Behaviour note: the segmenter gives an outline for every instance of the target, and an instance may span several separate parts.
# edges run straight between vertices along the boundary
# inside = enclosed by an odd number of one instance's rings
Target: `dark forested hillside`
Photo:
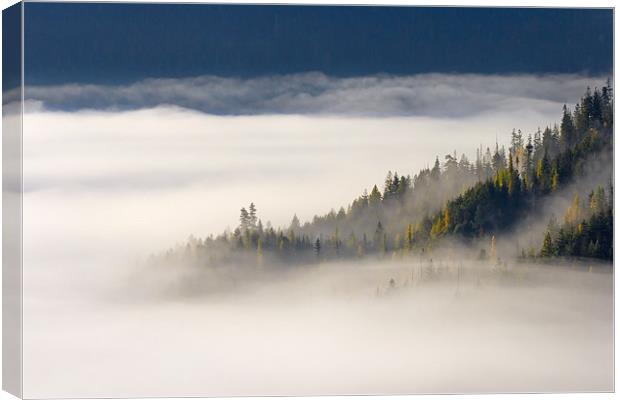
[[[554,216],[550,219],[539,256],[545,258],[558,257],[588,257],[613,260],[613,197],[612,188],[607,194],[603,187],[599,187],[590,193],[586,201],[582,201],[578,195],[575,196],[571,205],[566,211],[563,224],[559,225]]]
[[[192,236],[185,245],[170,250],[154,259],[212,266],[244,260],[260,265],[266,262],[292,264],[314,262],[322,260],[386,255],[399,256],[427,252],[449,238],[465,244],[484,239],[494,246],[496,236],[501,235],[537,208],[541,201],[552,196],[587,172],[589,165],[601,157],[613,153],[613,91],[609,82],[604,88],[587,91],[573,109],[563,106],[560,124],[525,135],[519,130],[513,130],[509,148],[497,146],[479,149],[473,162],[464,155],[458,158],[456,152],[435,159],[434,165],[412,176],[389,171],[381,188],[375,185],[346,206],[302,223],[295,215],[289,226],[276,228],[262,222],[253,203],[241,209],[238,227],[233,231],[200,239]],[[578,197],[563,226],[556,229],[553,221],[538,248],[530,251],[527,256],[545,258],[559,256],[573,256],[611,259],[613,252],[613,200],[611,184],[607,194],[603,188],[592,193],[587,202],[580,202]]]
[[[605,151],[611,151],[612,130],[604,127],[611,126],[611,121],[589,119],[590,123],[577,130],[569,123],[563,122],[557,146],[548,148],[542,146],[542,156],[537,160],[533,154],[537,147],[528,143],[525,154],[519,155],[521,147],[511,148],[507,166],[500,168],[493,178],[480,183],[469,189],[455,199],[447,202],[443,210],[435,215],[429,234],[432,239],[448,234],[458,234],[468,237],[499,233],[509,227],[520,217],[534,206],[536,200],[557,190],[583,171],[589,159],[595,154]],[[572,121],[565,108],[564,113],[564,121]],[[577,108],[579,117],[586,107]],[[572,139],[563,139],[570,134]],[[582,104],[586,102],[587,97],[582,100]]]

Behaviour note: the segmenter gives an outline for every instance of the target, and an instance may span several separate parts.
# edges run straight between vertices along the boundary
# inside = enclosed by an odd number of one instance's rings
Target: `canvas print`
[[[6,65],[3,97],[5,209],[19,221],[5,216],[5,255],[18,248],[24,258],[4,261],[5,274],[21,267],[21,329],[14,370],[26,398],[421,394],[426,393],[613,392],[613,224],[614,217],[613,116],[613,8],[508,8],[24,2],[4,10]],[[9,127],[21,133],[20,140],[10,141]]]

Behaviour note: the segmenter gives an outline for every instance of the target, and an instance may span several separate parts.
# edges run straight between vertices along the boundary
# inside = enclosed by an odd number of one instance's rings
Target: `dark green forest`
[[[547,229],[535,246],[519,249],[519,257],[542,261],[557,257],[582,257],[613,260],[613,185],[600,186],[586,194],[573,193],[570,208],[547,215],[536,214],[546,200],[561,195],[600,160],[613,160],[613,89],[609,82],[605,87],[588,90],[572,109],[564,105],[559,123],[526,135],[519,130],[512,130],[509,148],[496,145],[477,149],[475,160],[471,161],[464,155],[458,157],[456,152],[435,159],[433,167],[424,169],[412,176],[389,171],[382,185],[374,185],[346,206],[302,223],[295,214],[287,227],[274,227],[260,220],[256,204],[241,208],[238,227],[232,231],[200,238],[191,236],[186,243],[152,258],[164,262],[182,262],[200,266],[219,266],[241,261],[257,265],[272,264],[303,264],[342,259],[355,259],[367,257],[400,257],[429,254],[442,248],[445,243],[456,243],[476,249],[479,258],[496,258],[496,242],[515,229],[521,221],[532,215],[549,221]],[[613,166],[610,162],[603,166],[611,177]],[[562,224],[558,223],[556,215],[565,215]]]

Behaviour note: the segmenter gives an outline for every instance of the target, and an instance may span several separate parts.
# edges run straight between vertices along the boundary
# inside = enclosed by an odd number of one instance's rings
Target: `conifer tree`
[[[441,171],[440,164],[438,157],[437,156],[433,167],[430,173],[431,178],[435,181],[438,181],[441,175]]]
[[[313,247],[317,260],[320,260],[321,250],[321,243],[320,238],[317,238],[315,242]]]
[[[563,114],[560,128],[561,134],[560,138],[564,149],[569,148],[574,144],[575,140],[575,129],[571,115],[565,104],[563,107]]]
[[[551,234],[548,230],[546,234],[543,241],[543,245],[540,253],[541,257],[550,257],[554,255],[553,244],[552,237],[551,239]]]
[[[240,229],[243,231],[247,230],[249,227],[250,218],[248,213],[244,206],[240,211]]]
[[[368,199],[369,205],[370,207],[375,208],[379,207],[380,204],[382,199],[381,193],[379,191],[376,185],[374,185]]]
[[[249,207],[248,224],[251,229],[255,229],[256,228],[257,220],[257,211],[256,207],[253,202],[252,202]]]
[[[300,227],[301,227],[300,222],[296,214],[294,214],[290,225],[290,229],[295,231],[299,231]]]

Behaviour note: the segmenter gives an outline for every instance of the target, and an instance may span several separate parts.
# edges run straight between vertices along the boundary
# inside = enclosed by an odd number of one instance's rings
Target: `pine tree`
[[[257,219],[257,211],[256,207],[253,202],[252,202],[249,207],[249,214],[248,223],[250,228],[252,229],[256,229]]]
[[[299,231],[300,227],[300,222],[296,214],[294,214],[290,225],[290,229],[295,231]]]
[[[532,169],[532,165],[534,150],[534,146],[532,142],[532,138],[531,135],[528,135],[528,141],[525,147],[525,156],[526,158],[524,168],[524,179],[527,183],[526,188],[530,188],[529,187],[531,183],[532,173],[531,174]]]
[[[384,200],[389,199],[393,192],[393,176],[392,171],[388,171],[388,173],[385,179],[384,184],[384,189],[383,198]]]
[[[243,232],[249,228],[250,218],[248,213],[244,206],[240,211],[240,228]]]
[[[374,185],[372,190],[369,196],[369,203],[370,207],[375,208],[379,207],[380,204],[382,199],[381,193],[379,191],[376,185]]]
[[[554,255],[553,242],[551,236],[551,234],[548,230],[544,237],[543,244],[540,254],[541,257],[551,257]]]
[[[321,250],[321,243],[320,238],[317,238],[315,242],[313,247],[317,260],[320,260]]]
[[[564,149],[570,148],[575,142],[575,129],[571,115],[565,104],[563,107],[563,114],[560,128],[561,134],[560,139],[562,143]]]
[[[534,157],[536,161],[539,158],[536,158],[541,150],[542,150],[543,144],[542,139],[542,135],[540,127],[539,127],[535,133],[534,136],[533,144],[534,148]]]
[[[498,144],[496,143],[495,153],[494,153],[492,158],[493,172],[496,173],[505,168],[506,164],[505,153],[503,147],[500,151]]]
[[[437,156],[433,167],[430,173],[431,179],[435,180],[433,181],[438,181],[441,175],[441,171],[440,164],[438,157]]]

